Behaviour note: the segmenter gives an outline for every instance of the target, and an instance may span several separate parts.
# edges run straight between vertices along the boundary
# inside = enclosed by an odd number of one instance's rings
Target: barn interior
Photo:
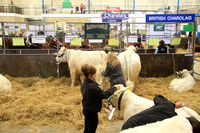
[[[81,83],[78,77],[75,83],[75,87],[70,87],[71,82],[70,77],[70,70],[66,62],[58,65],[55,63],[56,54],[62,46],[71,49],[89,51],[111,49],[118,54],[125,51],[124,47],[133,46],[140,46],[136,53],[140,56],[141,64],[141,70],[134,87],[133,92],[137,95],[152,100],[156,94],[162,94],[173,102],[181,101],[190,103],[186,106],[200,114],[200,100],[199,96],[200,92],[200,53],[200,0],[189,1],[183,0],[146,0],[134,1],[124,0],[118,1],[84,0],[80,1],[72,0],[44,0],[40,1],[22,0],[0,0],[0,73],[12,82],[12,91],[4,92],[0,92],[0,132],[5,133],[10,133],[14,132],[23,133],[34,133],[38,132],[51,133],[75,133],[83,132],[84,128],[84,117],[82,113],[82,98],[80,90]],[[99,133],[107,132],[112,133],[120,132],[122,124],[124,123],[122,114],[116,110],[112,119],[108,120],[109,115],[103,108],[99,114],[99,125],[97,131]],[[175,73],[184,69],[192,70],[196,85],[188,91],[180,93],[168,89],[170,83],[174,78],[178,78]],[[146,23],[146,17],[149,14],[157,15],[176,14],[195,14],[195,22],[152,23]],[[93,23],[109,23],[109,38],[103,39],[87,39],[85,25]],[[128,18],[112,21],[103,19],[103,15],[108,16],[108,12],[115,13],[128,15]],[[169,50],[169,54],[154,54],[160,40],[164,40]],[[81,2],[84,6],[83,10],[81,13],[80,6]],[[111,86],[108,83],[107,90]]]

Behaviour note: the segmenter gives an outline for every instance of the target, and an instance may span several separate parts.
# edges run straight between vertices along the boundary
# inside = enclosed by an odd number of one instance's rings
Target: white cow
[[[134,128],[130,128],[122,131],[119,133],[193,133],[193,129],[192,126],[188,120],[184,117],[178,116],[174,116],[174,117],[166,119],[162,121],[160,121],[153,123],[141,126],[136,127]]]
[[[57,55],[56,60],[56,61],[58,64],[62,62],[68,62],[68,65],[70,70],[71,82],[71,86],[74,86],[74,82],[75,82],[76,75],[80,75],[80,78],[83,83],[84,77],[84,76],[81,71],[81,66],[85,64],[91,65],[95,67],[97,70],[96,76],[96,80],[100,85],[104,85],[106,77],[105,79],[101,74],[100,69],[105,69],[106,67],[106,53],[103,51],[86,51],[76,50],[66,49],[65,47],[61,47],[61,48]]]
[[[3,91],[8,91],[12,90],[12,84],[11,83],[7,78],[0,74],[0,92]]]
[[[127,86],[131,85],[130,84],[131,81],[134,87],[135,84],[136,79],[137,81],[137,77],[138,77],[141,70],[141,64],[139,55],[136,53],[135,52],[137,49],[133,46],[129,46],[128,48],[124,48],[127,50],[123,52],[118,55],[118,58],[121,64],[123,74],[127,82]]]
[[[193,88],[196,83],[194,79],[191,75],[192,74],[189,74],[193,72],[186,70],[188,69],[183,69],[183,71],[181,71],[178,73],[181,78],[182,79],[173,79],[171,82],[169,86],[169,90],[170,89],[180,92],[183,92],[188,90],[192,88]]]
[[[117,109],[122,111],[123,117],[125,121],[132,116],[148,108],[153,106],[154,104],[154,102],[145,98],[138,96],[129,90],[127,90],[123,85],[119,85],[121,86],[120,90],[117,90],[109,99],[109,100]],[[200,116],[193,110],[187,107],[183,107],[175,110],[176,112],[179,116],[188,117],[193,117],[200,121]]]

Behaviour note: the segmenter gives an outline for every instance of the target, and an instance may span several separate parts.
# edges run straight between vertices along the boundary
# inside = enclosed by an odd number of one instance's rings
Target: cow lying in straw
[[[11,83],[7,78],[0,74],[0,92],[3,91],[7,91],[12,90],[12,84]]]
[[[129,90],[127,90],[123,85],[119,85],[121,86],[120,90],[118,90],[109,98],[109,102],[111,103],[122,112],[123,117],[125,121],[132,116],[144,110],[153,106],[154,104],[152,100],[149,100],[145,98],[138,96]],[[174,110],[176,111],[176,112],[179,116],[188,117],[193,117],[200,121],[200,117],[197,112],[187,107],[183,107],[179,109]]]
[[[194,79],[191,74],[192,72],[193,71],[189,71],[186,69],[182,69],[184,70],[177,73],[178,75],[181,79],[173,79],[170,84],[169,87],[169,89],[176,90],[174,91],[181,92],[187,91],[192,88],[193,88],[196,83]]]

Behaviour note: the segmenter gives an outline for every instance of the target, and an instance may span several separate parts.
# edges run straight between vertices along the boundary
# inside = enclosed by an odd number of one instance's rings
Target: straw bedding
[[[82,130],[84,127],[84,118],[82,112],[82,106],[81,102],[82,98],[80,90],[80,82],[76,82],[76,87],[70,87],[70,79],[65,77],[57,78],[51,77],[43,79],[44,78],[36,77],[25,78],[19,77],[11,77],[8,75],[5,76],[12,82],[13,90],[9,92],[0,92],[0,124],[5,128],[27,126],[58,126],[66,128],[73,127],[77,130]],[[181,101],[186,102],[190,102],[188,106],[196,111],[200,114],[200,81],[196,80],[197,83],[195,87],[186,92],[180,93],[167,89],[172,79],[177,77],[175,76],[170,76],[165,78],[143,78],[139,77],[134,90],[134,93],[138,95],[152,100],[156,94],[162,94],[170,100],[174,102]],[[108,121],[108,114],[102,109],[99,115],[99,128],[105,128]],[[112,121],[121,120],[123,116],[118,117],[118,113],[116,111]]]

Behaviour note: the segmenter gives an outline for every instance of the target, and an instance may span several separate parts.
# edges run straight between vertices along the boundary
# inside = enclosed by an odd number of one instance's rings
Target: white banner
[[[43,36],[32,36],[32,43],[46,43],[46,38]]]

